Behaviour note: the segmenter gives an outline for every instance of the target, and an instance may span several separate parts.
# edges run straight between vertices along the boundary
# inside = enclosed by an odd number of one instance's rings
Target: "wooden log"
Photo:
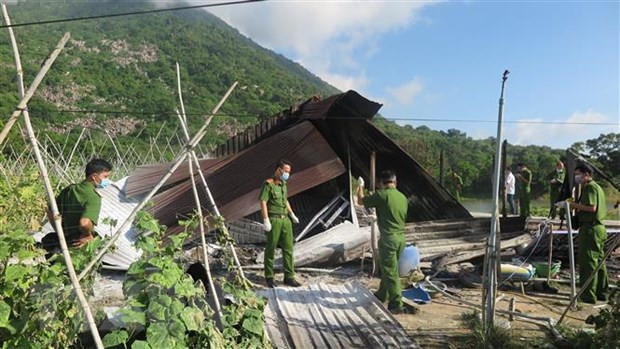
[[[474,258],[479,257],[484,255],[486,250],[485,248],[480,248],[473,251],[469,251],[450,256],[450,255],[443,257],[440,263],[442,265],[446,265],[458,263],[466,261]],[[515,247],[530,242],[532,238],[530,234],[526,233],[514,238],[503,241],[501,246],[502,250]]]

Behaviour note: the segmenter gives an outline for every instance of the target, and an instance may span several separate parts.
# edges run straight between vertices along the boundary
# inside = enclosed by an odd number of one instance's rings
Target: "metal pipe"
[[[569,259],[570,269],[571,291],[571,299],[575,298],[576,292],[575,273],[574,250],[574,246],[572,230],[571,213],[569,202],[565,200],[565,210],[567,225],[569,248]]]
[[[485,333],[494,325],[495,304],[498,262],[497,255],[499,244],[497,240],[497,236],[499,225],[499,213],[498,209],[499,203],[499,193],[500,177],[502,145],[503,119],[505,82],[506,83],[508,77],[509,71],[505,70],[503,74],[501,90],[499,102],[498,119],[497,131],[494,175],[493,176],[493,208],[487,252],[486,279],[486,293],[484,296],[484,303],[485,307],[484,316]]]

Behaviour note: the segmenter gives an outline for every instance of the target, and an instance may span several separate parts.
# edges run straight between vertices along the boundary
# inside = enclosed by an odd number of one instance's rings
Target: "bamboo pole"
[[[82,130],[78,138],[78,139],[74,145],[65,164],[65,170],[69,170],[68,169],[71,163],[73,157],[77,148],[78,147],[85,132],[86,128],[82,128]]]
[[[65,237],[61,221],[62,219],[55,198],[52,186],[39,147],[30,119],[28,111],[24,109],[29,98],[23,95],[23,79],[18,79],[18,86],[19,96],[22,101],[19,105],[22,105],[21,110],[18,106],[18,112],[24,111],[23,115],[29,142],[33,149],[53,215],[56,232],[58,236],[60,246],[71,282],[73,288],[86,318],[87,323],[94,341],[97,348],[104,348],[93,316],[89,305],[79,284]],[[38,83],[35,81],[29,90],[31,97],[40,82],[70,37],[70,33],[65,33],[60,42],[46,61],[45,65],[42,69],[43,74],[38,74],[41,78]],[[9,28],[9,33],[16,61],[16,67],[21,68],[20,58],[19,53],[12,29],[13,28]],[[10,25],[10,19],[5,4],[1,4],[2,12],[6,23]],[[19,113],[13,120],[13,124],[21,113]],[[9,126],[6,133],[10,130]]]
[[[203,173],[202,172],[198,158],[194,150],[190,154],[199,171],[198,172],[202,182],[205,191],[210,201],[211,207],[214,211],[216,218],[222,217],[216,205]],[[227,245],[231,250],[235,264],[237,268],[237,271],[242,279],[246,282],[250,282],[246,277],[235,250],[233,244],[229,241],[227,241]],[[189,140],[189,134],[187,129],[187,125],[182,124],[184,133]],[[227,228],[224,226],[220,228],[225,230],[224,233],[228,236]],[[180,115],[181,123],[183,120]]]
[[[107,130],[104,131],[112,144],[118,158],[118,160],[126,171],[126,175],[129,175],[130,172],[124,161],[122,156],[113,139]]]
[[[210,203],[218,220],[221,216],[222,217],[218,209],[203,173],[195,151],[193,149],[190,155],[195,163],[199,173],[204,189],[207,194]],[[178,92],[181,105],[182,118],[181,118],[181,127],[185,136],[187,141],[189,141],[189,133],[183,100],[182,97],[180,71],[178,63],[176,63],[177,81]],[[246,278],[233,244],[229,241],[227,241],[227,247],[230,248],[237,270],[242,280],[249,282]],[[229,235],[226,227],[223,225],[219,228],[225,231],[224,232],[227,237]]]
[[[12,127],[25,109],[29,101],[33,96],[35,92],[57,57],[60,52],[64,47],[70,36],[70,34],[66,33],[45,61],[41,69],[28,89],[24,94],[11,116],[0,133],[0,145],[3,144],[9,133]],[[4,7],[3,13],[6,12],[6,8]],[[12,39],[12,44],[16,42]],[[21,82],[23,86],[23,80]]]
[[[125,229],[129,226],[139,211],[143,209],[149,201],[172,175],[187,157],[190,152],[200,141],[206,134],[206,130],[213,117],[219,110],[223,104],[228,98],[238,83],[236,81],[229,89],[220,101],[214,108],[211,113],[207,117],[204,124],[195,136],[187,143],[158,183],[134,209],[130,215],[126,219],[123,223],[100,250],[91,262],[89,263],[78,277],[80,280],[90,272],[90,271],[120,236]]]
[[[200,234],[204,266],[207,274],[209,291],[214,302],[215,309],[214,310],[216,315],[215,317],[216,325],[221,331],[223,327],[221,308],[216,290],[213,281],[210,269],[208,254],[208,249],[205,236],[204,217],[202,211],[202,207],[195,180],[191,158],[188,162],[188,166],[192,187],[192,191],[194,196],[199,223]],[[182,117],[177,110],[177,114],[180,120],[183,132],[188,141],[190,140],[189,134],[185,122],[186,118]],[[184,110],[182,97],[179,93],[179,98],[182,110]],[[180,77],[178,73],[178,62],[177,64],[177,77],[179,81],[179,92],[180,90]],[[195,155],[193,149],[190,155]],[[200,169],[198,166],[198,170],[200,173]]]

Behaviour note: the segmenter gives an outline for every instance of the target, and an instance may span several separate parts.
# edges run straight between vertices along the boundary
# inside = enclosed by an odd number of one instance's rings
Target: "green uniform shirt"
[[[520,173],[523,178],[523,180],[519,179],[519,185],[522,189],[526,189],[529,190],[530,188],[531,183],[532,179],[532,173],[529,169],[525,169]]]
[[[376,208],[377,212],[377,217],[379,228],[381,233],[390,235],[397,234],[404,234],[408,207],[408,201],[404,194],[403,194],[395,188],[387,188],[389,189],[378,190],[372,195],[363,198],[363,203],[366,208]]]
[[[606,215],[606,201],[604,193],[601,187],[594,180],[590,180],[584,187],[579,202],[580,204],[597,207],[595,212],[591,212],[579,211],[578,216],[580,223],[602,223],[602,222]]]
[[[263,183],[259,197],[261,201],[266,201],[267,203],[268,215],[280,215],[287,214],[287,187],[285,182],[280,181],[277,185],[274,179],[268,179]]]
[[[62,219],[62,225],[66,239],[71,240],[78,239],[81,235],[79,227],[79,222],[81,218],[89,218],[95,226],[98,221],[101,205],[101,196],[96,192],[94,184],[86,180],[80,183],[70,185],[61,191],[56,200]]]
[[[563,170],[559,171],[555,171],[550,175],[550,179],[556,181],[552,183],[550,185],[551,190],[555,191],[559,191],[562,187],[564,180],[565,176],[565,172],[566,171]]]

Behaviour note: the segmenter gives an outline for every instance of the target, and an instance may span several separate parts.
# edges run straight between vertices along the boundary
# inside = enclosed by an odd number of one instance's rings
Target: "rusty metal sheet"
[[[378,103],[368,100],[352,89],[344,93],[331,96],[323,100],[317,101],[309,102],[300,107],[299,117],[303,119],[347,118],[358,119],[356,118],[371,119],[378,111],[382,105]]]
[[[398,189],[408,197],[410,203],[408,221],[421,221],[464,218],[471,218],[469,212],[412,157],[373,124],[366,120],[327,119],[313,122],[342,159],[346,159],[349,154],[351,158],[351,172],[356,177],[360,175],[367,179],[369,178],[369,165],[371,153],[376,151],[376,169],[377,176],[384,170],[393,170],[398,176]]]
[[[161,163],[157,164],[150,164],[141,166],[131,173],[127,181],[126,190],[126,195],[131,196],[148,193],[159,181],[169,167],[171,163]],[[189,171],[187,161],[185,161],[164,184],[164,188],[174,184],[178,184],[189,177]],[[221,166],[229,161],[229,157],[224,158],[210,159],[199,159],[202,171],[206,174],[211,173]]]
[[[322,136],[310,122],[303,122],[281,132],[246,150],[215,163],[217,168],[204,170],[212,194],[221,214],[229,221],[241,218],[259,210],[258,199],[260,188],[264,180],[272,176],[278,160],[283,158],[292,162],[292,174],[288,184],[289,196],[293,196],[333,179],[345,173],[345,166]],[[190,214],[195,208],[194,198],[191,192],[191,184],[187,174],[185,179],[170,187],[153,198],[154,205],[151,210],[163,225],[172,226],[176,224],[177,217]],[[139,172],[142,176],[150,178],[160,177],[167,166],[145,168]],[[209,209],[207,197],[199,181],[198,187],[204,209]]]

